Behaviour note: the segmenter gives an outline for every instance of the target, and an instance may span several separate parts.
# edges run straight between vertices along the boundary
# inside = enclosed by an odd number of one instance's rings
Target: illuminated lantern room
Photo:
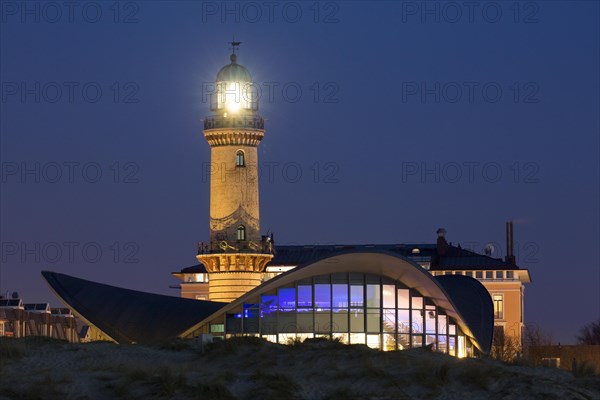
[[[218,73],[216,79],[216,93],[211,104],[211,111],[224,115],[231,114],[244,113],[258,110],[258,103],[251,76],[248,70],[237,62],[237,56],[234,52],[230,57],[231,63],[223,67]]]
[[[232,50],[230,57],[230,63],[224,66],[218,71],[215,82],[215,90],[211,95],[210,104],[212,115],[204,119],[204,129],[237,128],[264,129],[264,119],[258,113],[258,103],[259,93],[250,73],[246,68],[237,62],[238,56],[235,52],[241,42],[231,42]]]

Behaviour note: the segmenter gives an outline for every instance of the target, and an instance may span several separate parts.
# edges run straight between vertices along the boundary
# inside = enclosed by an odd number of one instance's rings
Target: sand
[[[575,376],[571,373],[553,368],[506,364],[487,359],[460,359],[423,350],[381,352],[357,345],[349,346],[331,342],[306,343],[289,346],[278,345],[251,338],[238,339],[215,343],[202,350],[192,342],[176,341],[154,346],[122,345],[107,343],[72,344],[41,338],[29,338],[22,340],[0,339],[0,399],[250,399],[254,400],[271,399],[522,399],[600,399],[600,376]]]

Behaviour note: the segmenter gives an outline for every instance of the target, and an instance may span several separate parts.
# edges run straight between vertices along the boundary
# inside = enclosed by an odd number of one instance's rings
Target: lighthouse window
[[[244,153],[242,150],[238,150],[236,153],[236,166],[241,167],[245,166],[245,158]]]
[[[237,229],[237,239],[238,241],[242,241],[246,240],[246,230],[244,226],[242,225],[240,225]]]

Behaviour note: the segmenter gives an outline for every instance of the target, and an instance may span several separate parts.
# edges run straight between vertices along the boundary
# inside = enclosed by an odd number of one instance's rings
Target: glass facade
[[[401,282],[370,274],[339,274],[318,275],[260,295],[242,304],[238,310],[228,312],[222,320],[211,321],[211,332],[218,335],[221,328],[224,336],[249,335],[262,337],[270,341],[286,344],[293,340],[320,337],[335,338],[347,344],[365,344],[370,347],[385,350],[400,350],[412,347],[430,346],[434,350],[458,356],[465,356],[472,351],[471,341],[462,333],[454,320],[448,316],[428,298],[423,296],[416,290],[405,286]]]

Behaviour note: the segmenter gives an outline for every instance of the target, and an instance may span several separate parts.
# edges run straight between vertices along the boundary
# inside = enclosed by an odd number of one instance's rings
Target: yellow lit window
[[[497,319],[503,319],[503,295],[501,294],[494,294],[492,298],[493,299],[494,309],[494,318]]]

